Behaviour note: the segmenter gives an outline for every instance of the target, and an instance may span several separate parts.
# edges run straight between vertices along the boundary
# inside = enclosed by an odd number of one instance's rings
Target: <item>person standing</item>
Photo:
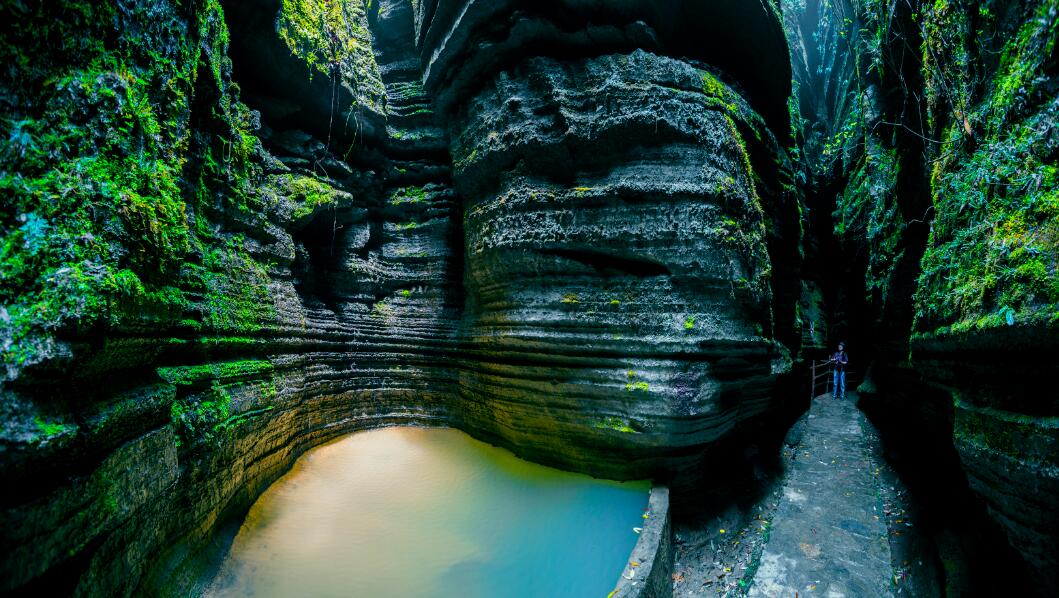
[[[840,399],[845,398],[846,392],[845,384],[846,382],[846,370],[848,362],[848,356],[845,350],[844,342],[839,342],[837,351],[832,356],[831,361],[834,365],[833,398]]]

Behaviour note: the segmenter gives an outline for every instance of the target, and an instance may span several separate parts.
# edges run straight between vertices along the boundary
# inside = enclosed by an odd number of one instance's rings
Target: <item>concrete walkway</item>
[[[785,476],[782,497],[773,517],[770,535],[748,596],[776,598],[892,596],[891,556],[878,479],[879,470],[872,457],[872,447],[863,432],[870,425],[855,405],[856,395],[852,392],[846,400],[833,400],[830,394],[821,395],[812,402],[804,432],[793,463]]]

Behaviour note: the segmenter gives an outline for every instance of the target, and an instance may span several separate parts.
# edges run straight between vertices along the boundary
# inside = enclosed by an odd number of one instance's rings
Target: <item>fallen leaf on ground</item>
[[[814,559],[820,557],[821,551],[819,545],[812,544],[806,543],[802,543],[798,546],[806,556]]]

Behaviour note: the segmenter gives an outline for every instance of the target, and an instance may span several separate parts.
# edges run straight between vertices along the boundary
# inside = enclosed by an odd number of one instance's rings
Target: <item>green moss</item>
[[[266,401],[274,400],[278,395],[272,363],[262,360],[241,360],[237,361],[157,369],[159,375],[168,382],[184,389],[183,396],[171,404],[170,411],[171,420],[179,435],[179,443],[183,446],[194,446],[200,443],[217,443],[230,431],[255,416],[276,408],[270,405],[233,414],[232,390],[238,388],[255,390]]]
[[[223,348],[248,348],[265,344],[267,340],[241,336],[217,336],[215,337],[202,337],[195,340],[197,344],[203,347],[214,349]]]
[[[191,446],[200,442],[214,442],[218,440],[220,433],[225,430],[224,423],[231,415],[231,395],[221,383],[215,380],[211,384],[209,393],[204,397],[182,399],[173,403],[170,410],[171,420],[185,443]]]
[[[696,320],[694,316],[688,316],[684,322],[684,326],[685,330],[690,330],[694,328]]]
[[[1049,110],[1015,126],[983,144],[968,159],[944,158],[936,165],[933,179],[935,216],[922,267],[916,299],[916,328],[921,332],[956,332],[1033,322],[1046,322],[1059,308],[1059,261],[1055,249],[1059,231],[1059,176],[1042,152],[1047,146],[1043,124],[1058,116]]]
[[[953,439],[958,449],[973,452],[988,451],[997,453],[1008,459],[1016,460],[1022,463],[1038,463],[1046,467],[1052,460],[1056,432],[1059,428],[1059,417],[1039,417],[973,405],[958,395],[953,401],[955,414],[953,429]]]
[[[332,207],[337,205],[338,192],[331,186],[315,177],[296,174],[286,174],[276,181],[287,190],[289,198],[295,205],[291,218],[297,221],[312,215],[321,207]]]
[[[305,62],[311,70],[330,77],[337,70],[340,63],[352,59],[360,42],[356,30],[359,25],[347,6],[360,2],[339,2],[324,0],[283,0],[278,26],[280,36],[294,55]]]
[[[416,81],[402,82],[396,82],[390,84],[391,89],[399,95],[403,100],[412,100],[424,96],[425,92],[421,82],[414,80]]]
[[[703,91],[706,96],[709,103],[713,106],[722,108],[726,111],[732,113],[739,113],[739,108],[735,101],[736,94],[712,74],[708,72],[703,72]]]
[[[631,427],[630,423],[618,417],[608,417],[603,420],[596,423],[595,427],[599,429],[607,429],[622,433],[631,434],[639,433],[638,431]]]
[[[263,210],[253,185],[260,171],[253,113],[235,99],[235,88],[226,80],[228,35],[220,3],[212,0],[196,5],[194,12],[168,3],[133,3],[118,10],[112,5],[59,0],[46,3],[17,3],[3,10],[18,13],[6,19],[13,26],[0,42],[0,54],[10,69],[4,86],[24,100],[2,123],[9,128],[0,139],[0,192],[6,197],[0,216],[0,307],[9,323],[0,332],[5,379],[16,377],[23,368],[56,356],[61,342],[101,331],[175,327],[198,329],[212,306],[209,302],[234,263],[241,272],[254,272],[250,299],[261,302],[260,266],[216,224],[230,210],[249,213]],[[208,98],[197,123],[203,131],[192,144],[190,97]],[[205,325],[217,329],[234,317],[229,312]],[[233,297],[243,293],[234,281],[222,294]],[[235,328],[252,329],[244,316]],[[249,316],[248,301],[235,310]],[[270,319],[268,308],[252,317]],[[27,52],[26,48],[48,48],[43,52]]]
[[[1051,60],[1059,37],[1059,20],[1055,19],[1056,2],[1045,1],[1039,3],[1035,14],[1022,25],[1017,35],[1008,41],[1003,51],[999,71],[995,79],[992,96],[989,100],[986,114],[994,131],[998,131],[1010,123],[1012,118],[1020,115],[1019,105],[1027,102],[1040,83],[1040,75],[1047,62]]]
[[[636,381],[634,382],[629,382],[625,384],[625,390],[628,392],[632,392],[634,391],[646,393],[650,391],[649,383],[645,381]]]
[[[852,175],[846,188],[838,199],[833,216],[836,236],[850,245],[858,247],[867,254],[869,263],[866,275],[866,299],[870,301],[885,296],[888,291],[891,274],[900,252],[900,234],[905,225],[896,196],[899,167],[895,150],[882,148],[876,140],[868,138],[863,149],[862,160]]]
[[[477,147],[468,154],[462,158],[454,161],[453,168],[457,171],[464,171],[477,160],[478,156]]]
[[[426,197],[426,191],[424,187],[410,186],[397,189],[391,194],[389,204],[395,206],[410,203],[420,203],[424,201]]]
[[[275,406],[270,405],[259,409],[250,410],[227,417],[224,421],[216,425],[213,432],[218,435],[229,432],[259,416],[274,410]]]
[[[0,216],[4,235],[0,249],[0,298],[13,322],[13,338],[3,356],[6,364],[35,362],[34,347],[40,337],[65,328],[120,324],[133,314],[147,320],[167,319],[179,314],[185,303],[181,292],[168,284],[192,245],[179,185],[180,165],[167,156],[158,113],[148,93],[150,82],[108,60],[89,70],[78,70],[49,84],[53,97],[40,117],[18,120],[12,142],[2,147],[3,168],[0,172],[0,190],[9,206]]]
[[[34,416],[34,423],[37,428],[37,433],[31,442],[37,443],[74,433],[77,429],[76,425],[57,422],[51,422],[43,420],[40,416]]]
[[[226,243],[217,248],[209,247],[205,249],[202,265],[189,267],[191,287],[202,296],[197,305],[204,327],[210,331],[243,333],[259,331],[264,323],[274,321],[276,316],[275,307],[269,287],[270,279],[267,269],[247,253],[242,236],[228,238]]]
[[[575,304],[580,303],[579,299],[577,294],[573,293],[565,293],[561,298],[561,303],[566,304]]]
[[[394,313],[393,308],[384,301],[379,301],[372,305],[371,312],[373,316],[380,317],[391,317]]]
[[[261,389],[262,395],[266,400],[273,400],[277,398],[278,392],[276,384],[274,379],[270,379],[270,380],[263,384]],[[269,408],[272,409],[271,405]]]
[[[191,386],[211,380],[228,380],[242,378],[253,378],[271,374],[273,370],[271,362],[264,360],[240,360],[229,362],[223,362],[189,366],[161,367],[157,369],[158,375],[167,382],[179,386]]]

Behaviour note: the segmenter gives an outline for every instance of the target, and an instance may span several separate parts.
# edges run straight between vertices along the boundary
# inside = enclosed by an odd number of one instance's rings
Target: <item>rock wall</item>
[[[0,499],[0,591],[16,594],[193,594],[254,498],[307,448],[354,430],[399,424],[455,426],[537,461],[612,478],[652,477],[673,486],[675,498],[710,481],[705,472],[719,450],[749,444],[755,426],[792,407],[801,356],[846,335],[859,366],[873,363],[861,390],[873,418],[915,431],[923,465],[944,479],[970,521],[985,513],[993,524],[961,532],[947,544],[990,546],[994,528],[1018,554],[1040,592],[1056,589],[1059,402],[1042,390],[1055,378],[1059,295],[1056,103],[1059,7],[1054,0],[792,2],[782,15],[772,3],[726,1],[530,0],[208,0],[24,1],[2,6],[0,98],[7,134],[0,137],[0,384],[0,465],[6,491]]]
[[[779,15],[769,6],[727,2],[569,2],[545,8],[530,2],[152,0],[95,5],[67,0],[5,4],[2,16],[17,29],[3,37],[2,107],[14,127],[3,143],[0,184],[13,200],[0,207],[3,377],[0,446],[3,480],[0,591],[20,595],[183,595],[196,592],[251,502],[306,449],[353,430],[401,424],[457,426],[533,459],[612,478],[651,477],[700,484],[711,450],[786,405],[783,383],[798,353],[797,312],[800,229],[787,155],[789,72]]]
[[[455,183],[463,203],[465,313],[462,334],[471,349],[460,377],[460,424],[535,460],[614,477],[660,476],[695,483],[707,448],[776,403],[776,382],[790,370],[790,352],[774,339],[792,339],[793,304],[788,279],[773,275],[775,262],[798,265],[785,251],[797,243],[794,199],[781,188],[784,154],[764,114],[775,116],[779,137],[786,135],[785,90],[762,80],[760,71],[738,62],[728,74],[706,62],[720,57],[707,48],[695,59],[670,56],[688,49],[668,18],[692,12],[702,38],[725,18],[767,35],[760,44],[767,47],[783,38],[774,14],[759,6],[740,11],[673,3],[664,10],[619,2],[608,12],[570,2],[544,8],[535,3],[436,2],[420,4],[424,78],[448,124]]]
[[[805,12],[787,11],[788,27],[799,32],[794,52],[795,78],[800,79],[804,137],[819,188],[838,193],[832,220],[849,286],[831,291],[843,304],[834,307],[838,323],[872,341],[861,349],[862,362],[875,358],[863,391],[873,415],[924,440],[925,455],[915,457],[936,464],[934,477],[953,481],[948,488],[970,487],[964,502],[980,504],[1033,571],[1033,590],[1047,594],[1056,587],[1054,543],[1057,531],[1055,427],[1058,403],[1044,389],[1057,372],[1054,358],[1057,305],[1055,179],[1055,49],[1059,8],[1055,2],[1027,0],[1016,2],[931,2],[805,3]],[[983,548],[983,562],[1000,551]]]
[[[370,12],[357,1],[326,17],[332,39],[351,41],[355,50],[315,45],[295,25],[320,3],[173,3],[160,1],[94,9],[76,2],[11,5],[28,38],[15,38],[3,49],[13,57],[34,46],[32,35],[52,35],[56,44],[99,41],[78,56],[46,53],[20,71],[10,71],[4,112],[22,116],[23,136],[5,147],[5,185],[14,187],[15,203],[4,206],[4,363],[2,456],[4,477],[2,591],[18,594],[185,595],[196,590],[252,501],[306,449],[345,433],[385,425],[445,425],[456,378],[446,353],[454,347],[460,294],[448,158],[419,86],[411,43],[375,55],[368,20],[380,36],[402,27],[411,38],[411,11]],[[46,193],[78,181],[79,171],[50,165],[65,151],[72,164],[116,166],[90,172],[101,189],[76,191],[68,198],[76,221],[48,203]],[[158,145],[155,177],[173,176],[172,195],[159,197],[158,185],[119,177],[118,168],[137,168],[126,160]],[[128,135],[127,147],[69,142],[74,135],[121,136]],[[176,225],[131,209],[172,210]],[[108,101],[137,112],[115,123]],[[73,248],[65,253],[39,255],[39,245]],[[67,284],[56,275],[72,271],[83,286]],[[63,139],[44,134],[50,128],[69,133]]]

